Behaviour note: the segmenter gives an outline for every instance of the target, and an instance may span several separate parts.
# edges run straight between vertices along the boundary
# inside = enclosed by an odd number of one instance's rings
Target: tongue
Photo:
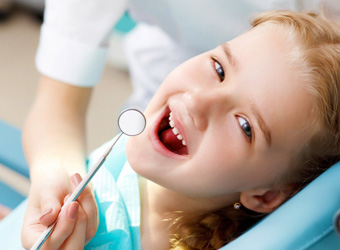
[[[173,130],[169,128],[161,132],[160,136],[160,139],[167,149],[177,154],[184,155],[188,154],[188,152],[187,147],[183,145],[181,140],[179,140],[175,134],[171,131]]]

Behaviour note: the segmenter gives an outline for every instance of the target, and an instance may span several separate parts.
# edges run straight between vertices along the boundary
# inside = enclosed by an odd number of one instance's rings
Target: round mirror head
[[[118,125],[121,132],[129,136],[135,136],[139,134],[144,130],[146,125],[146,121],[145,117],[142,112],[136,109],[128,109],[123,111],[120,115],[118,119]]]

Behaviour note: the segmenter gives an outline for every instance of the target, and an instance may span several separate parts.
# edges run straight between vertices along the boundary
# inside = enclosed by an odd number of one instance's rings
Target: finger
[[[55,222],[59,214],[61,207],[60,201],[58,199],[51,195],[50,195],[42,198],[41,205],[41,215],[39,219],[40,223],[46,226],[48,226]]]
[[[79,206],[78,214],[77,217],[75,225],[72,233],[63,244],[62,243],[61,249],[84,249],[85,243],[86,234],[87,222],[87,218],[85,213],[81,206]]]
[[[38,221],[41,216],[41,211],[40,207],[41,206],[37,207],[31,204],[33,203],[30,199],[26,210],[22,228],[21,231],[21,238],[22,244],[25,249],[30,249],[35,243],[38,238],[39,238],[46,228],[47,226],[42,224]]]
[[[71,203],[66,205],[63,209],[58,219],[54,229],[50,236],[46,241],[43,246],[43,249],[59,249],[62,244],[63,244],[73,231],[76,221],[79,208],[79,203],[77,202],[73,202]]]
[[[77,200],[78,200],[81,206],[84,210],[87,217],[86,243],[87,242],[92,238],[93,238],[97,230],[98,224],[98,211],[94,195],[90,187],[87,186],[80,195]],[[82,179],[80,175],[78,174],[74,174],[71,178],[72,185],[72,189],[76,188],[76,186],[80,183]]]

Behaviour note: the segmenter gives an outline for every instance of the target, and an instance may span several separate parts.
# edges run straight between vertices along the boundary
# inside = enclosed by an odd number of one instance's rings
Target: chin
[[[135,143],[136,137],[129,137],[127,141],[126,150],[127,161],[128,161],[132,168],[136,171],[135,168],[135,166],[138,166],[138,154],[141,154],[135,149],[137,148],[132,146],[136,144]]]
[[[151,160],[146,156],[148,155],[147,150],[148,152],[147,148],[143,142],[143,134],[145,131],[143,133],[137,136],[129,137],[127,141],[126,150],[126,152],[127,160],[134,171],[139,175],[146,177],[145,175],[147,174],[148,170],[148,165],[147,163]]]

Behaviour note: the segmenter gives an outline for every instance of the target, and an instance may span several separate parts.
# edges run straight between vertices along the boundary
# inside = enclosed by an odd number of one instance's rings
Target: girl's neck
[[[141,250],[150,249],[170,249],[169,240],[169,229],[163,218],[160,213],[156,212],[157,211],[152,204],[151,199],[149,195],[151,193],[149,188],[148,181],[140,177],[140,188],[141,210]]]
[[[171,225],[177,221],[180,218],[181,223],[192,221],[200,215],[205,214],[231,204],[237,200],[238,194],[234,195],[230,195],[223,197],[209,198],[193,198],[174,192],[145,179],[140,182],[141,198],[141,239],[142,249],[170,249],[169,239],[174,232],[171,231]]]

